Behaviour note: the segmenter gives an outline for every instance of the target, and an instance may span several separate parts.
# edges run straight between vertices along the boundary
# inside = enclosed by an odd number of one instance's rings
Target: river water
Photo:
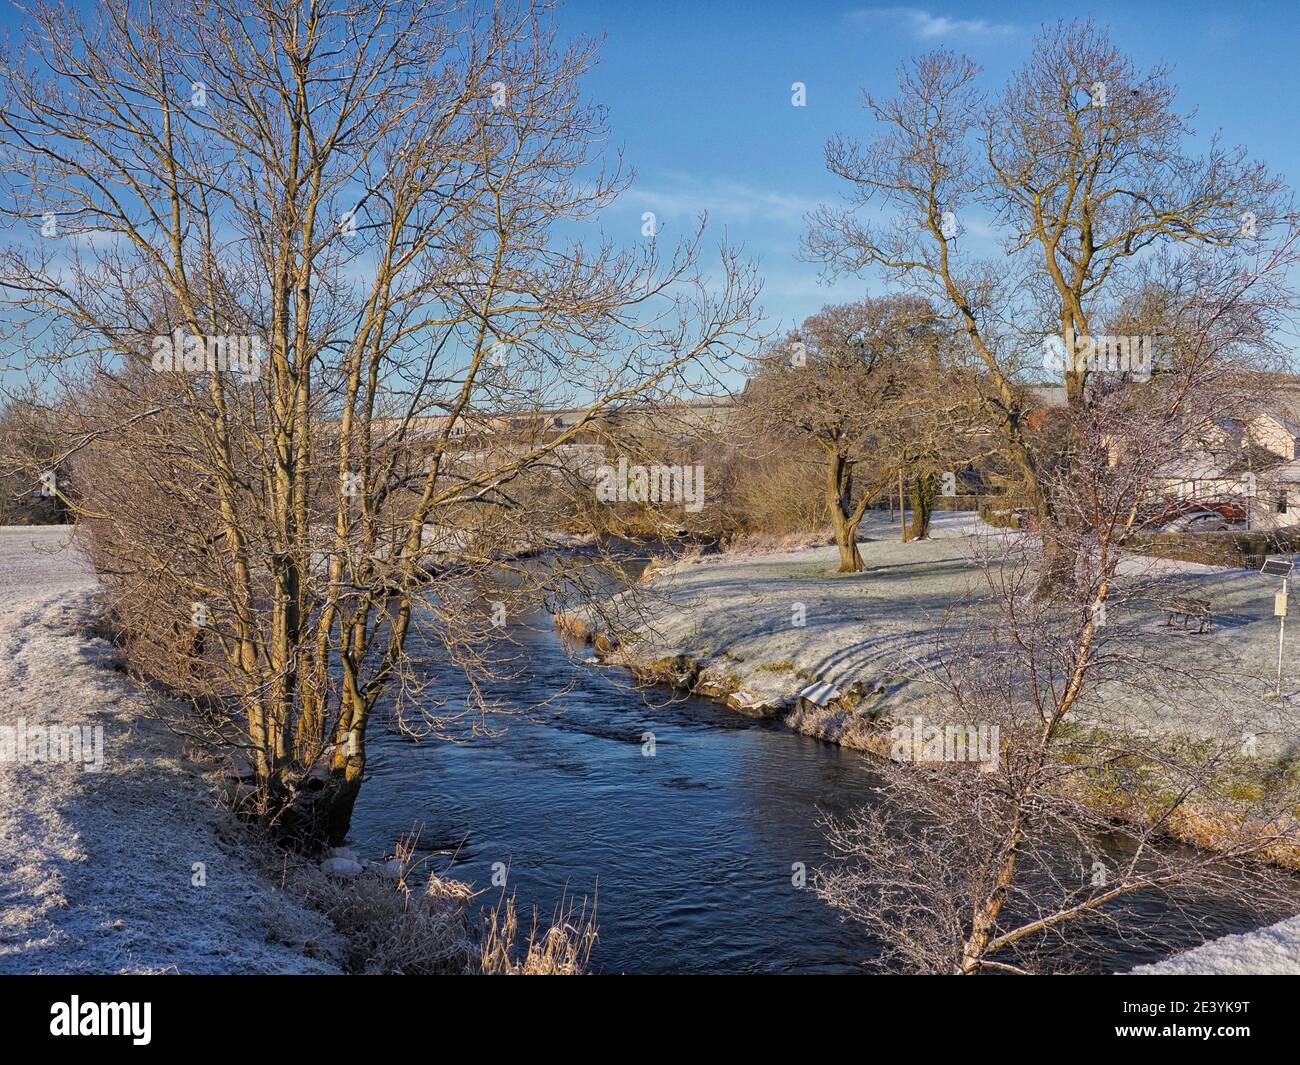
[[[409,740],[394,730],[371,729],[368,779],[358,801],[349,842],[364,857],[380,857],[415,829],[428,867],[485,889],[480,904],[495,906],[503,891],[492,886],[494,872],[506,871],[506,892],[515,894],[524,925],[534,905],[546,921],[562,900],[598,897],[599,942],[591,958],[594,970],[617,973],[824,973],[881,971],[878,945],[859,927],[845,923],[809,889],[794,886],[799,863],[810,873],[827,856],[820,819],[872,802],[878,782],[868,757],[736,713],[704,699],[635,691],[623,670],[576,663],[541,611],[512,629],[529,669],[513,679],[493,685],[490,694],[521,714],[492,720],[495,733],[454,742]],[[1138,925],[1123,940],[1104,932],[1066,959],[1074,967],[1099,972],[1123,970],[1215,936],[1248,930],[1274,919],[1207,899],[1181,899],[1181,912],[1161,897],[1146,899]],[[463,671],[429,648],[434,690],[454,703],[468,692]]]

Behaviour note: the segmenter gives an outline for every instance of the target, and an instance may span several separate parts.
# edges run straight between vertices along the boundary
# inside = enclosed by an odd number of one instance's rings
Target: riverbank
[[[908,720],[938,694],[927,682],[927,663],[935,663],[962,638],[963,629],[952,624],[954,609],[981,610],[986,578],[972,557],[972,539],[1005,535],[968,513],[940,513],[929,540],[899,543],[896,529],[877,516],[865,522],[860,547],[868,570],[861,574],[836,575],[837,552],[833,546],[695,556],[653,569],[649,589],[618,595],[596,608],[578,609],[557,619],[562,631],[591,643],[600,660],[629,669],[639,679],[690,690],[752,715],[777,719],[799,732],[856,749],[880,750],[882,725]],[[1130,604],[1131,616],[1110,618],[1152,661],[1186,663],[1194,677],[1183,694],[1172,670],[1165,690],[1146,698],[1132,686],[1116,691],[1102,681],[1083,709],[1089,722],[1113,730],[1139,729],[1184,737],[1233,741],[1249,735],[1254,758],[1289,760],[1300,754],[1300,661],[1291,647],[1285,648],[1283,700],[1271,700],[1277,652],[1277,625],[1272,613],[1276,579],[1245,570],[1153,559],[1174,594],[1210,600],[1213,618],[1207,632],[1168,624],[1158,604]],[[1232,703],[1225,713],[1205,714],[1205,675],[1230,678]]]
[[[338,935],[328,920],[296,896],[277,888],[237,843],[224,838],[226,819],[212,801],[212,780],[183,754],[183,744],[156,720],[153,692],[142,691],[115,667],[114,648],[96,633],[96,581],[63,527],[0,527],[0,691],[0,725],[19,738],[29,757],[0,760],[0,973],[340,973]],[[53,724],[83,739],[77,763],[53,761],[42,744]]]

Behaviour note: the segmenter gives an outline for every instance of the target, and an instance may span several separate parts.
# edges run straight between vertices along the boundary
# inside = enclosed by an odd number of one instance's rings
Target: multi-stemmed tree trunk
[[[8,69],[0,105],[0,149],[6,170],[6,254],[0,273],[16,348],[33,352],[28,370],[69,391],[59,408],[76,509],[140,666],[227,714],[208,733],[248,759],[263,811],[309,843],[342,838],[366,770],[366,733],[382,699],[403,726],[426,735],[473,711],[440,709],[408,647],[413,633],[442,644],[481,681],[491,670],[482,648],[498,636],[471,595],[498,600],[510,617],[523,597],[492,585],[503,559],[542,542],[549,499],[591,490],[559,456],[608,410],[707,380],[700,362],[746,347],[754,288],[748,268],[724,249],[721,287],[707,287],[697,269],[698,235],[665,252],[634,229],[625,247],[574,248],[554,231],[604,210],[626,182],[616,170],[595,171],[604,133],[601,110],[582,98],[580,80],[595,58],[590,43],[558,44],[545,5],[525,1],[467,5],[442,0],[150,3],[108,0],[95,18],[40,2],[28,8],[27,52]],[[555,407],[583,409],[565,428],[544,435],[488,423],[493,412],[527,413]],[[533,592],[544,578],[524,571],[517,580]],[[249,357],[222,362],[228,340]],[[461,445],[467,426],[478,426],[478,445]]]

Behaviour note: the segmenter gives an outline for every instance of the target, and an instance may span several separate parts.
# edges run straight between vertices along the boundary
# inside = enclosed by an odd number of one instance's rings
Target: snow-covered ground
[[[0,759],[0,973],[226,973],[337,972],[335,934],[326,919],[271,885],[235,848],[221,841],[209,783],[181,753],[181,743],[148,714],[154,694],[142,691],[114,667],[113,647],[87,630],[94,618],[95,580],[63,527],[0,527],[0,692],[0,727],[29,738],[23,748],[32,758],[34,730],[53,724],[87,726],[87,750],[94,745],[94,729],[102,726],[102,769],[96,772],[67,762]]]
[[[1135,974],[1210,975],[1300,975],[1300,915],[1249,933],[1226,936],[1173,956],[1161,962],[1137,967],[1131,971]]]
[[[656,573],[647,596],[639,591],[615,598],[604,610],[622,632],[637,630],[627,649],[640,662],[682,655],[707,665],[726,687],[738,687],[759,701],[780,703],[816,678],[845,685],[856,681],[880,690],[887,701],[905,687],[897,668],[916,652],[924,653],[951,602],[968,593],[975,573],[964,550],[963,537],[980,521],[971,514],[940,514],[931,540],[899,544],[897,526],[872,514],[864,523],[859,545],[869,572],[836,576],[837,550],[833,545],[783,551],[745,551],[693,558]],[[607,627],[599,618],[589,617],[597,629]]]
[[[972,558],[972,535],[1005,536],[967,513],[939,513],[931,540],[902,544],[895,524],[873,514],[864,524],[860,547],[867,569],[862,575],[834,575],[838,557],[834,545],[781,552],[742,552],[705,556],[676,564],[654,577],[651,597],[638,593],[610,603],[606,614],[639,631],[628,649],[631,658],[650,663],[682,654],[707,665],[706,676],[726,677],[722,687],[739,687],[760,701],[785,701],[815,679],[844,687],[855,682],[876,693],[884,712],[907,716],[925,701],[918,663],[960,636],[948,615],[954,604],[984,596],[984,577]],[[1300,632],[1288,640],[1283,665],[1284,702],[1270,702],[1276,667],[1278,628],[1272,611],[1278,580],[1251,572],[1182,562],[1142,559],[1124,562],[1169,579],[1170,593],[1211,600],[1214,621],[1207,633],[1165,625],[1164,613],[1152,603],[1126,618],[1123,607],[1112,606],[1109,633],[1126,632],[1126,652],[1165,665],[1185,661],[1196,676],[1182,693],[1178,675],[1165,678],[1166,691],[1178,691],[1177,697],[1153,701],[1129,683],[1119,695],[1103,684],[1086,710],[1089,716],[1106,724],[1237,740],[1248,735],[1258,755],[1272,758],[1300,748]],[[1206,713],[1205,678],[1215,676],[1225,705],[1214,713]]]

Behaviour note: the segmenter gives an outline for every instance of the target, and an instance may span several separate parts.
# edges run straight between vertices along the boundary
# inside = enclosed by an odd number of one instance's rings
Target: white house
[[[1300,423],[1292,419],[1288,410],[1279,410],[1261,414],[1251,421],[1247,427],[1247,435],[1251,444],[1289,461],[1297,458],[1297,448],[1300,443]]]

